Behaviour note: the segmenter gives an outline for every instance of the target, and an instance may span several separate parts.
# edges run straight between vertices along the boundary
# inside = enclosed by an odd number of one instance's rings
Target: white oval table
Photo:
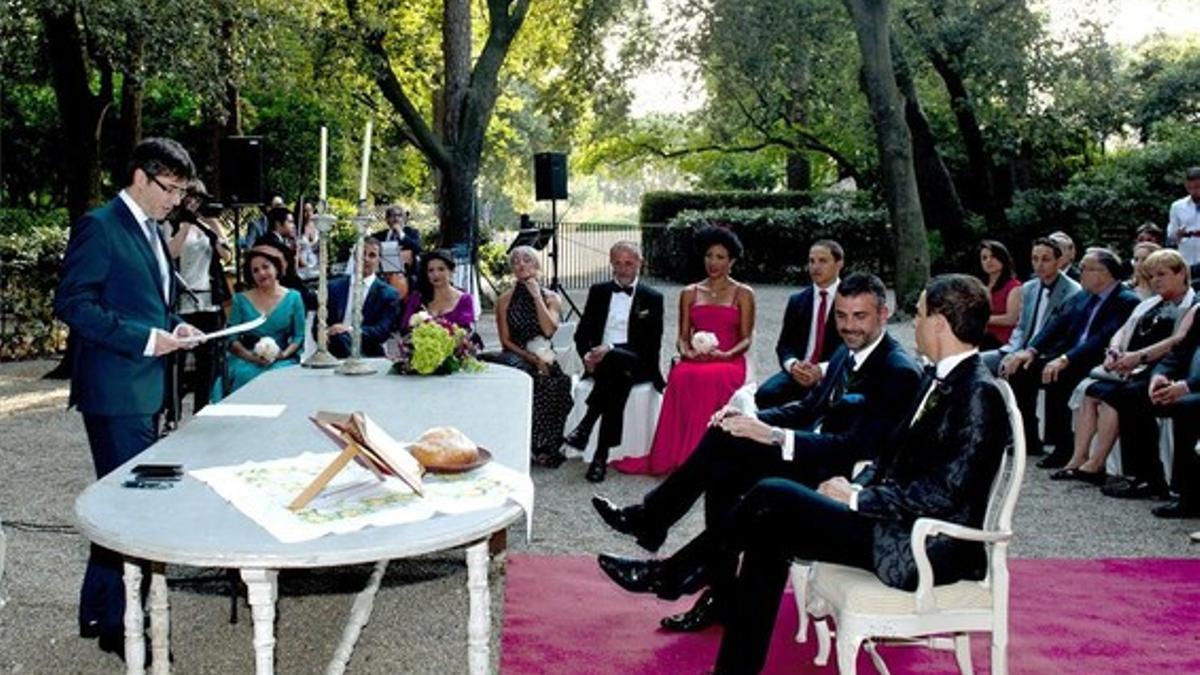
[[[317,410],[363,411],[397,439],[411,439],[433,425],[453,425],[493,453],[493,460],[528,475],[532,385],[527,374],[489,363],[485,372],[426,378],[385,375],[389,362],[373,359],[380,372],[369,376],[341,376],[330,370],[287,368],[263,374],[224,401],[230,404],[285,404],[279,417],[200,416],[88,488],[75,500],[79,528],[90,540],[125,556],[126,613],[124,617],[127,673],[144,671],[144,639],[140,560],[151,563],[149,607],[153,673],[169,673],[169,616],[164,564],[238,569],[246,584],[253,617],[256,673],[274,673],[274,622],[279,568],[314,568],[376,562],[368,587],[355,600],[351,620],[328,672],[340,672],[368,615],[387,560],[467,546],[469,603],[468,660],[471,674],[488,672],[490,617],[487,570],[489,537],[521,518],[524,512],[514,504],[459,515],[440,515],[415,523],[363,529],[294,544],[283,544],[204,484],[190,476],[166,490],[132,489],[121,486],[136,463],[180,463],[185,471],[293,456],[303,452],[333,450],[306,418]]]

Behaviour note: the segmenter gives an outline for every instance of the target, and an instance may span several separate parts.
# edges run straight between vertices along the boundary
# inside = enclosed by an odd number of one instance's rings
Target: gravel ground
[[[38,379],[54,364],[39,361],[0,364],[0,513],[8,543],[7,564],[0,591],[7,604],[0,611],[0,673],[120,673],[123,664],[77,637],[75,621],[77,596],[88,544],[73,528],[73,498],[91,482],[92,468],[80,415],[66,410],[66,383]],[[465,673],[466,571],[461,550],[392,563],[349,668],[352,673]],[[1030,467],[1017,513],[1015,557],[1194,557],[1200,550],[1187,544],[1187,533],[1200,528],[1200,521],[1159,521],[1149,514],[1150,503],[1110,500],[1088,485],[1050,483],[1044,470]],[[229,603],[221,571],[170,567],[174,670],[179,673],[252,673],[251,623],[243,601],[238,625],[228,623]],[[355,591],[367,580],[368,565],[324,570],[286,572],[281,575],[276,669],[281,673],[321,673],[338,640]],[[602,550],[638,554],[633,542],[605,529],[589,508],[588,499],[597,488],[583,479],[585,465],[575,460],[556,470],[533,469],[537,498],[533,537],[527,544],[522,524],[509,533],[509,551],[521,553],[592,554]],[[773,346],[790,287],[758,287],[758,338],[752,351],[753,370],[761,381],[775,370]],[[612,474],[599,490],[619,503],[633,503],[657,480]],[[664,551],[674,550],[702,527],[699,507],[673,530]],[[503,582],[493,584],[493,657],[498,659],[498,639],[503,620]],[[673,343],[678,285],[655,283],[667,297],[666,345]],[[903,343],[913,346],[911,323],[897,323],[889,328]],[[496,345],[494,320],[488,315],[480,325],[488,343]],[[503,561],[492,564],[493,575],[502,580]]]

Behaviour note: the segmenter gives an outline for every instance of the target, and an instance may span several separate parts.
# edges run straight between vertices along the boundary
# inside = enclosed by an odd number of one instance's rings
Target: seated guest
[[[409,223],[408,213],[398,206],[389,206],[385,212],[386,229],[373,233],[372,237],[382,242],[393,241],[407,243],[410,250],[414,251],[417,257],[421,252],[421,242],[420,233],[413,227]]]
[[[1057,243],[1062,252],[1062,256],[1059,261],[1060,270],[1073,280],[1077,282],[1081,282],[1081,270],[1080,266],[1075,264],[1076,248],[1074,241],[1069,235],[1062,231],[1056,231],[1047,236],[1048,238]]]
[[[1091,248],[1083,258],[1081,284],[1084,292],[1075,295],[1060,314],[1033,338],[1029,346],[1004,358],[1000,371],[1011,383],[1023,416],[1028,454],[1041,454],[1041,443],[1038,437],[1037,394],[1039,386],[1045,389],[1046,441],[1055,447],[1054,453],[1037,463],[1042,468],[1063,468],[1072,457],[1073,439],[1069,398],[1076,385],[1096,366],[1101,364],[1111,337],[1125,321],[1138,302],[1136,296],[1118,282],[1121,260],[1108,249]]]
[[[560,465],[566,459],[560,450],[566,418],[572,405],[571,379],[556,362],[548,341],[558,329],[561,300],[557,294],[541,286],[539,281],[540,265],[536,251],[528,246],[519,246],[512,249],[508,257],[514,276],[514,288],[502,294],[497,300],[496,317],[502,352],[492,358],[499,363],[522,370],[533,378],[532,436],[531,447],[533,462],[552,469]]]
[[[649,454],[643,457],[627,457],[613,464],[621,472],[659,475],[671,472],[682,463],[699,442],[713,413],[723,406],[746,379],[746,353],[751,345],[755,314],[755,296],[749,286],[739,283],[730,276],[731,268],[742,253],[742,243],[732,231],[718,227],[710,227],[696,233],[698,249],[703,255],[707,279],[684,288],[680,294],[677,346],[681,360],[671,369],[657,427]]]
[[[1022,303],[1022,294],[1016,291],[1021,285],[1014,274],[1011,254],[1001,242],[993,240],[983,240],[980,246],[980,256],[981,266],[992,301],[992,313],[989,319],[987,334],[980,349],[997,349],[1008,342],[1020,316]]]
[[[1031,259],[1033,278],[1023,284],[1020,292],[1022,296],[1020,317],[1006,344],[997,349],[983,352],[981,358],[992,373],[997,374],[1002,359],[1009,354],[1026,348],[1032,340],[1061,310],[1065,304],[1079,289],[1079,285],[1060,271],[1058,262],[1062,255],[1057,243],[1047,238],[1039,238],[1032,244]]]
[[[966,275],[945,275],[932,279],[918,302],[916,325],[917,349],[936,363],[936,378],[928,377],[921,397],[910,402],[905,419],[890,442],[880,447],[880,457],[852,483],[840,475],[826,480],[816,490],[787,479],[771,478],[756,484],[718,524],[707,529],[668,559],[640,561],[600,555],[600,568],[622,588],[672,599],[701,588],[721,559],[743,556],[731,597],[730,618],[716,659],[715,674],[756,673],[763,667],[791,560],[825,561],[872,571],[888,586],[911,591],[917,586],[918,573],[910,545],[913,522],[925,516],[976,528],[983,525],[990,491],[1011,435],[1002,393],[976,354],[990,314],[990,296],[980,280]],[[939,537],[927,547],[936,585],[985,578],[988,557],[981,543]]]
[[[1167,354],[1185,333],[1184,316],[1194,316],[1189,311],[1196,296],[1190,285],[1189,269],[1181,256],[1174,250],[1159,250],[1140,265],[1151,277],[1156,294],[1140,303],[1111,340],[1101,371],[1102,377],[1089,376],[1082,381],[1072,399],[1080,398],[1076,420],[1074,454],[1065,467],[1050,476],[1052,480],[1082,480],[1099,486],[1105,482],[1105,462],[1117,438],[1119,428],[1117,411],[1112,407],[1112,401],[1145,390],[1150,376],[1149,364],[1154,364]],[[1092,449],[1093,436],[1097,442]]]
[[[406,333],[412,329],[409,323],[413,315],[420,311],[424,311],[434,318],[440,318],[459,326],[470,332],[474,331],[475,318],[474,300],[471,295],[452,285],[451,281],[455,267],[455,263],[450,253],[444,250],[435,250],[426,253],[421,259],[417,288],[407,296],[398,327],[401,332]]]
[[[284,287],[277,282],[284,263],[281,255],[271,246],[255,247],[246,253],[243,271],[248,290],[234,294],[229,320],[232,326],[263,316],[267,317],[265,323],[231,341],[229,352],[233,358],[227,358],[225,373],[214,386],[212,400],[217,401],[236,390],[263,372],[297,364],[304,340],[305,313],[302,300],[297,292]],[[269,340],[274,345],[270,348],[258,347],[260,342]]]
[[[639,544],[651,551],[657,550],[672,525],[685,515],[702,494],[705,498],[705,522],[715,528],[741,495],[765,477],[784,477],[812,487],[833,476],[849,474],[857,461],[875,459],[882,445],[907,418],[920,386],[921,368],[886,331],[888,313],[884,285],[874,275],[854,273],[840,283],[835,304],[836,327],[845,343],[831,357],[825,377],[803,400],[747,416],[730,407],[719,410],[697,448],[678,469],[643,497],[642,503],[620,509],[597,495],[592,503],[606,523],[618,531],[635,536]],[[734,577],[737,559],[726,559],[710,576],[710,588],[689,612],[664,619],[661,625],[670,630],[699,630],[721,619],[721,607]]]
[[[1159,245],[1149,242],[1142,242],[1135,245],[1132,251],[1131,272],[1130,277],[1124,282],[1125,286],[1134,292],[1140,300],[1144,300],[1154,295],[1149,273],[1141,264],[1153,253],[1161,249]]]
[[[600,427],[596,450],[585,477],[592,482],[602,482],[606,473],[609,449],[620,444],[622,436],[624,408],[632,387],[643,382],[651,382],[660,391],[664,385],[659,366],[664,312],[662,295],[638,278],[643,259],[639,245],[630,241],[618,241],[609,249],[612,280],[595,284],[590,288],[584,310],[574,337],[577,350],[584,363],[585,376],[595,381],[587,400],[587,410],[582,420],[563,441],[577,450],[585,450],[598,420]]]
[[[1193,317],[1197,310],[1188,313],[1192,320],[1183,338],[1155,368],[1148,385],[1134,396],[1130,396],[1119,408],[1123,427],[1121,436],[1123,468],[1128,477],[1104,486],[1104,495],[1123,498],[1141,498],[1166,495],[1166,490],[1159,455],[1158,432],[1155,417],[1168,417],[1172,419],[1174,450],[1171,485],[1179,497],[1152,509],[1154,515],[1161,518],[1200,518],[1200,458],[1192,450],[1200,439],[1200,367],[1195,355],[1200,343],[1200,322]],[[1193,541],[1200,541],[1200,537],[1193,533]]]
[[[1165,237],[1163,229],[1156,224],[1148,221],[1141,224],[1137,229],[1135,235],[1135,243],[1141,243],[1146,242],[1155,244],[1161,248],[1164,244]]]
[[[400,300],[396,292],[376,274],[379,265],[380,243],[372,237],[364,240],[363,279],[364,296],[362,314],[361,351],[363,356],[377,357],[383,355],[382,345],[388,338],[396,321]],[[352,276],[344,275],[334,279],[328,284],[328,319],[336,322],[328,326],[328,351],[338,358],[350,357],[352,344],[352,309],[351,294],[353,289]],[[314,323],[313,331],[315,336],[319,327]]]
[[[267,215],[268,231],[255,242],[254,248],[268,246],[279,252],[283,260],[283,266],[277,281],[284,287],[296,291],[300,294],[306,310],[314,310],[318,307],[315,293],[305,286],[297,271],[294,217],[286,208],[278,207],[269,210]]]
[[[759,408],[769,408],[800,399],[821,380],[824,366],[841,342],[836,329],[832,310],[844,261],[844,253],[840,244],[831,240],[819,240],[810,247],[807,271],[813,284],[788,298],[776,351],[782,370],[772,376],[757,389],[754,401]]]

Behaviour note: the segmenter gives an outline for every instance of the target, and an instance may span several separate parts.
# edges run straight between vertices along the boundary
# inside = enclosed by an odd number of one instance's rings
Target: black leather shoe
[[[97,620],[80,624],[79,633],[80,637],[86,639],[96,639],[101,635],[100,622]]]
[[[607,554],[599,554],[598,559],[599,565],[609,578],[627,591],[638,593],[650,593],[656,590],[662,562],[657,560],[639,560],[614,556]]]
[[[590,464],[585,475],[587,481],[594,483],[599,483],[605,480],[607,465],[606,463],[594,459]]]
[[[642,505],[636,505],[624,508],[618,507],[609,500],[598,495],[594,495],[591,501],[594,508],[607,525],[618,532],[629,535],[634,536],[639,546],[651,552],[655,552],[660,548],[666,537],[666,532],[652,531],[645,523]]]
[[[1049,476],[1050,480],[1059,481],[1075,480],[1091,484],[1097,486],[1104,486],[1107,480],[1107,476],[1105,472],[1092,472],[1086,471],[1076,468],[1064,468],[1056,471]]]
[[[1049,455],[1044,457],[1036,463],[1039,468],[1052,469],[1059,469],[1065,467],[1071,458],[1071,455],[1055,451]]]
[[[692,608],[686,612],[665,617],[660,622],[661,627],[669,631],[678,632],[697,632],[724,621],[719,603],[711,589],[704,592]]]
[[[591,435],[593,425],[583,421],[564,438],[564,444],[581,451],[585,450]]]
[[[1163,485],[1144,480],[1125,479],[1106,484],[1101,491],[1106,496],[1123,499],[1148,499],[1166,497],[1167,491]]]
[[[1185,503],[1181,500],[1177,499],[1163,505],[1158,506],[1152,509],[1152,514],[1158,518],[1169,519],[1200,518],[1200,508]]]

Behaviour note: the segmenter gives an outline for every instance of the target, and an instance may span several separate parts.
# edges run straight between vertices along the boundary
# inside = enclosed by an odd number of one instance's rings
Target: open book
[[[419,495],[424,495],[422,480],[423,467],[404,446],[393,438],[382,428],[361,412],[345,413],[322,411],[309,418],[313,423],[343,451],[289,504],[288,508],[294,511],[300,510],[312,500],[349,461],[353,460],[376,475],[381,480],[388,476],[398,477]]]

